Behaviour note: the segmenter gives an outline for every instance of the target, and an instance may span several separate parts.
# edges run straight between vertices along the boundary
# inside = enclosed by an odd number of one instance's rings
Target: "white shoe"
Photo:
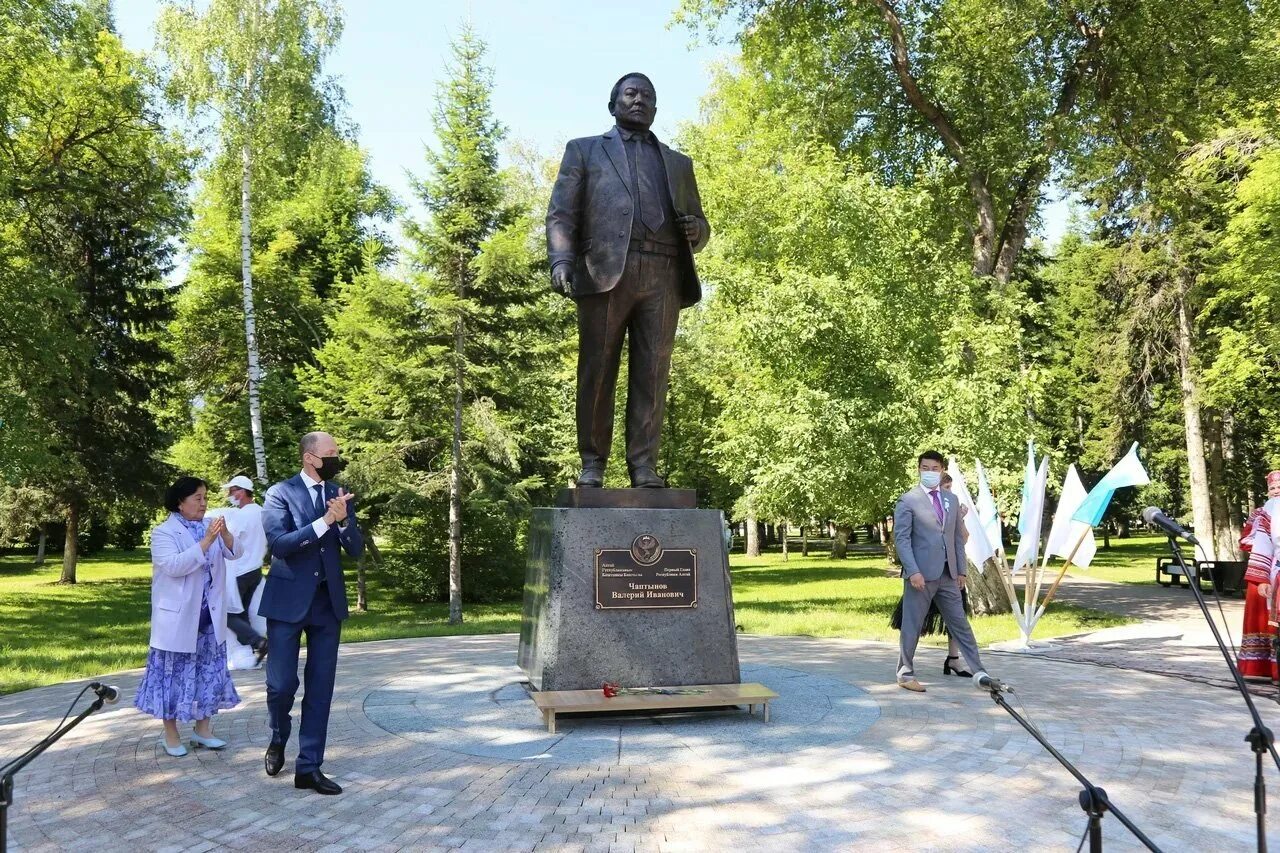
[[[190,740],[192,747],[202,747],[213,750],[220,750],[227,746],[227,742],[221,739],[214,737],[202,737],[193,731]]]
[[[181,757],[187,755],[188,751],[186,747],[181,743],[175,747],[168,744],[165,737],[162,736],[158,741],[158,743],[170,757]]]

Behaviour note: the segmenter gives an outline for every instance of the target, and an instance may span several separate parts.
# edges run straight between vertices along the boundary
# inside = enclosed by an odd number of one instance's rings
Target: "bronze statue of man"
[[[702,293],[692,257],[709,240],[710,228],[704,216],[690,158],[669,148],[649,132],[656,113],[656,93],[648,76],[630,72],[613,85],[608,107],[617,124],[601,135],[571,140],[566,147],[549,205],[546,228],[553,289],[576,300],[579,337],[576,416],[582,470],[577,482],[580,487],[601,487],[612,440],[616,380],[624,338],[629,335],[628,394],[626,413],[626,457],[632,487],[662,488],[666,485],[655,469],[679,311],[698,302]]]

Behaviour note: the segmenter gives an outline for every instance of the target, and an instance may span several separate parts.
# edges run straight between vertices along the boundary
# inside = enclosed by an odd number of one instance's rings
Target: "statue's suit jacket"
[[[935,581],[942,577],[945,563],[952,577],[966,574],[965,549],[958,500],[944,490],[938,491],[944,510],[944,522],[939,524],[936,511],[928,492],[918,485],[903,495],[897,503],[894,513],[894,540],[904,579],[918,572],[928,581]]]
[[[633,229],[633,187],[625,147],[616,126],[601,135],[571,140],[567,145],[551,197],[546,222],[549,261],[553,268],[562,261],[573,263],[573,297],[578,297],[607,292],[616,286],[624,270]],[[697,216],[702,226],[697,244],[681,241],[680,295],[682,308],[699,302],[701,290],[692,255],[703,248],[711,235],[698,192],[691,159],[658,141],[675,214]]]

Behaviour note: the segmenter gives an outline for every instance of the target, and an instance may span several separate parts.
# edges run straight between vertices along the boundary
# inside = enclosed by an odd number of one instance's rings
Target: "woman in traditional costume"
[[[1267,681],[1277,678],[1277,663],[1273,643],[1276,628],[1269,623],[1277,537],[1272,533],[1276,522],[1275,516],[1280,510],[1280,469],[1269,473],[1267,477],[1268,502],[1251,513],[1243,527],[1240,546],[1247,556],[1248,562],[1245,575],[1246,589],[1243,631],[1238,657],[1239,672],[1247,679]]]

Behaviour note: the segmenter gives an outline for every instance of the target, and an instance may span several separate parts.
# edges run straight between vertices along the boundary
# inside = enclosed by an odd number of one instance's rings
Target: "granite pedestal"
[[[523,617],[517,661],[536,690],[597,689],[606,681],[629,687],[736,683],[741,682],[722,512],[716,510],[669,507],[692,504],[692,493],[681,495],[674,490],[599,490],[589,495],[562,496],[559,508],[536,508],[531,519]]]

